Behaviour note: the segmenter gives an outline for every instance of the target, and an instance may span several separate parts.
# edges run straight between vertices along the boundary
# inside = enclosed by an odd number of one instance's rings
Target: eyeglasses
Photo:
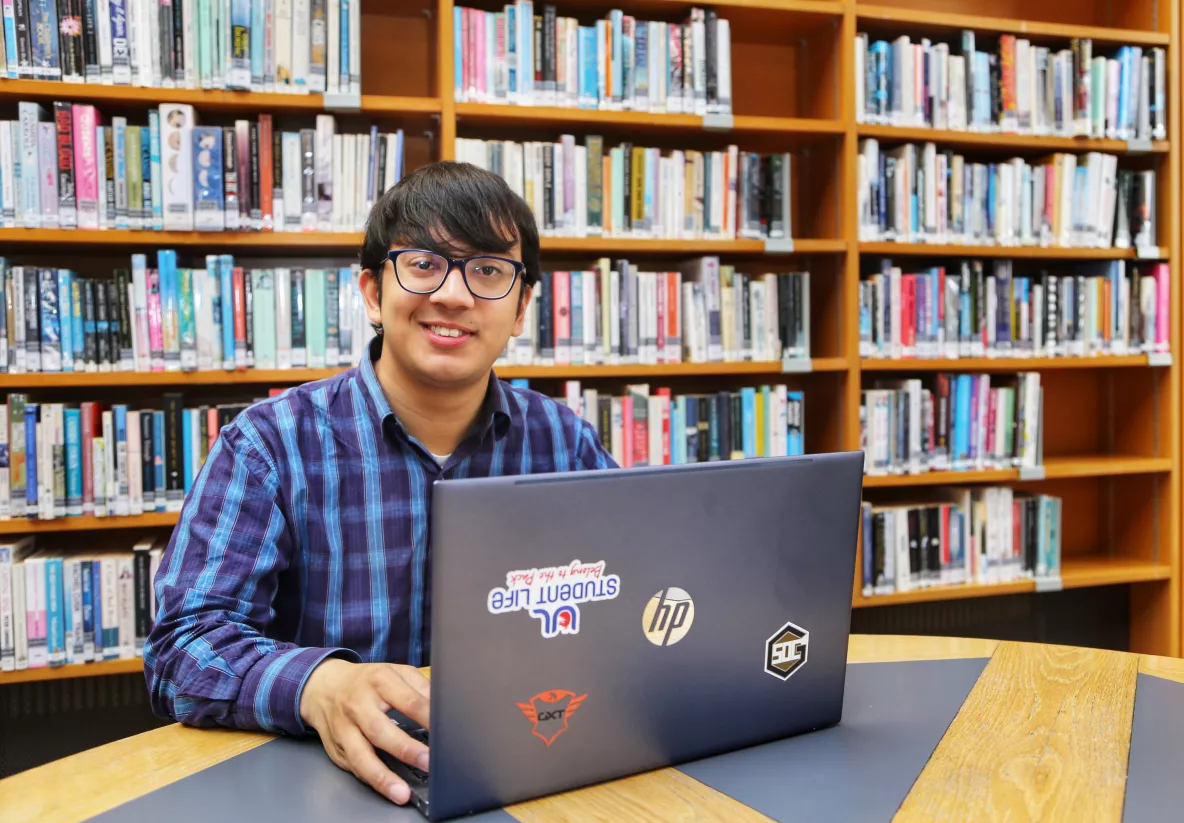
[[[430,294],[440,289],[453,268],[459,268],[466,286],[474,297],[489,300],[501,299],[508,295],[519,275],[525,271],[525,264],[513,259],[491,256],[477,256],[460,259],[455,259],[430,251],[418,249],[404,249],[388,251],[388,258],[392,262],[398,282],[403,289],[413,294]]]

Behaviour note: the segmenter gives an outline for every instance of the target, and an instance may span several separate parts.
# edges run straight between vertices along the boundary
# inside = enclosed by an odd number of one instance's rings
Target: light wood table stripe
[[[1138,656],[1090,649],[1011,643],[1002,643],[993,656],[894,819],[899,823],[939,820],[976,821],[1017,820],[1121,821],[1138,666]]]
[[[4,823],[77,823],[261,745],[272,739],[272,735],[215,729],[196,729],[175,724],[113,742],[18,774],[0,781],[0,820]]]

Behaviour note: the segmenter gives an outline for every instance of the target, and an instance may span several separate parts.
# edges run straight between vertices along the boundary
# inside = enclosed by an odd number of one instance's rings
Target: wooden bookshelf
[[[706,253],[755,271],[811,270],[813,352],[807,374],[783,374],[781,362],[497,367],[499,377],[544,381],[677,381],[680,391],[791,380],[805,389],[808,451],[860,449],[860,387],[881,377],[938,372],[1040,372],[1046,395],[1044,480],[1024,482],[1016,469],[865,478],[866,496],[927,493],[948,485],[1018,484],[1063,495],[1072,538],[1064,559],[1063,587],[1130,585],[1130,646],[1135,651],[1174,655],[1181,653],[1180,513],[1184,500],[1181,478],[1180,279],[1172,274],[1172,359],[1151,361],[1146,355],[1053,358],[867,359],[859,357],[858,288],[861,272],[883,256],[921,267],[961,259],[1011,259],[1037,266],[1108,260],[1180,263],[1180,8],[1154,0],[1079,5],[1065,0],[995,0],[986,16],[974,0],[895,0],[891,3],[826,0],[722,0],[713,6],[732,23],[733,116],[722,124],[694,115],[456,102],[453,91],[452,0],[437,0],[429,15],[409,0],[391,0],[367,11],[362,38],[363,86],[356,110],[332,112],[356,123],[399,123],[421,143],[408,165],[455,157],[455,136],[551,140],[562,134],[632,135],[649,145],[771,151],[807,146],[810,160],[794,168],[793,252],[779,251],[758,240],[679,240],[618,237],[543,237],[543,265],[590,264],[598,257],[635,257],[661,266]],[[1061,49],[1073,38],[1091,37],[1097,50],[1121,45],[1162,46],[1169,51],[1169,140],[1152,142],[1148,152],[1132,152],[1125,141],[891,127],[855,122],[853,40],[857,32],[952,39],[968,28],[984,38],[1010,32]],[[1120,167],[1155,168],[1158,174],[1158,246],[1152,250],[999,246],[860,242],[856,196],[859,140],[870,136],[889,144],[931,141],[975,159],[1096,151],[1118,154]],[[250,257],[355,258],[362,233],[72,231],[0,228],[0,251],[31,260],[50,250],[126,264],[126,254],[175,247],[185,256],[218,250]],[[324,105],[322,96],[122,87],[0,80],[0,104],[21,99],[86,101],[118,110],[180,100],[212,115],[267,112],[307,126]],[[252,393],[331,376],[339,369],[0,375],[0,390],[51,391],[82,401],[91,389],[149,393],[156,387],[179,387],[195,397],[214,391]],[[0,533],[168,528],[178,515],[154,513],[135,517],[0,521]],[[1035,592],[1033,582],[939,587],[864,599],[856,580],[855,607],[885,606]],[[636,0],[623,5],[601,0],[555,4],[590,20],[615,7],[643,19],[680,19],[686,7],[671,0]],[[139,670],[141,660],[58,668],[54,678]],[[1100,518],[1119,525],[1104,553],[1078,523]],[[414,45],[392,56],[391,37],[397,32]]]
[[[1102,152],[1114,154],[1125,154],[1129,152],[1128,143],[1124,140],[1025,134],[992,133],[952,130],[940,130],[922,127],[914,128],[868,124],[859,124],[858,129],[859,138],[875,138],[889,143],[922,142],[934,142],[946,147],[982,149],[1002,149],[1018,153],[1069,152]],[[1169,141],[1151,141],[1150,154],[1166,154],[1169,149]]]
[[[59,680],[83,677],[142,673],[144,669],[143,657],[66,665],[47,668],[27,669],[10,672],[0,672],[0,686],[12,684]]]
[[[865,358],[861,360],[861,371],[870,372],[950,371],[957,372],[1001,371],[1038,371],[1067,369],[1146,368],[1152,364],[1147,354],[1132,355],[1105,355],[1082,357],[1042,357],[940,358]]]
[[[923,243],[861,242],[858,247],[861,254],[890,257],[925,257],[938,256],[952,258],[1007,258],[1019,260],[1035,259],[1044,260],[1164,260],[1168,259],[1168,250],[1162,246],[1148,252],[1141,252],[1135,249],[1014,246]]]
[[[1109,556],[1098,555],[1064,560],[1060,586],[1065,589],[1162,581],[1169,581],[1173,574],[1172,564]],[[854,607],[875,607],[958,599],[1032,593],[1038,590],[1034,580],[1026,579],[992,584],[966,584],[933,586],[896,593],[866,597],[857,594]]]

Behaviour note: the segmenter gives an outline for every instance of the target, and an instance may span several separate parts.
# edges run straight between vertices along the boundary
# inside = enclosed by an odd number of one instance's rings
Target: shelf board
[[[11,684],[107,675],[143,673],[144,663],[142,656],[128,659],[121,659],[34,669],[26,669],[10,672],[0,672],[0,686]]]
[[[185,232],[138,230],[109,230],[0,228],[0,245],[17,244],[64,247],[112,247],[119,249],[126,247],[144,248],[194,247],[226,249],[261,249],[281,251],[300,250],[356,252],[362,241],[362,232],[255,232],[227,231]]]
[[[294,385],[329,378],[348,367],[322,368],[220,370],[153,372],[126,371],[0,374],[0,390],[85,387],[187,386],[226,385]],[[494,366],[499,378],[576,379],[580,378],[705,376],[751,374],[774,375],[782,373],[781,361],[742,361],[738,362],[720,362],[657,364],[522,366],[508,365]],[[812,358],[810,372],[839,372],[848,369],[847,358]]]
[[[1170,472],[1173,468],[1171,458],[1162,458],[1116,455],[1084,455],[1080,456],[1047,457],[1043,464],[1045,479],[1059,479],[1161,473]],[[936,471],[919,474],[893,475],[869,475],[864,477],[863,488],[902,487],[1007,483],[1021,482],[1019,469],[992,469],[977,471]]]
[[[18,373],[0,373],[0,389],[23,389],[83,387],[184,386],[191,385],[264,384],[293,385],[327,378],[342,371],[345,367],[331,368],[253,369],[230,371],[219,370],[150,372],[128,371],[104,372]]]
[[[127,105],[155,105],[163,102],[191,104],[200,111],[307,113],[333,113],[325,108],[323,95],[267,92],[238,91],[225,89],[190,89],[83,84],[24,79],[2,79],[0,83],[0,98],[14,99],[65,100],[80,103]],[[361,95],[361,112],[395,114],[437,114],[441,112],[440,98]]]
[[[906,9],[884,6],[856,4],[857,28],[864,31],[870,24],[882,29],[884,24],[903,24],[908,27],[910,36],[919,36],[926,33],[968,29],[981,33],[1011,34],[1039,42],[1064,41],[1073,38],[1091,38],[1095,45],[1139,45],[1170,46],[1170,34],[1145,30],[1075,25],[965,14],[936,12],[928,9]]]
[[[542,366],[508,366],[494,367],[500,379],[522,378],[555,379],[604,378],[619,377],[650,377],[657,379],[664,377],[687,376],[756,375],[780,375],[782,371],[781,361],[745,361],[739,362],[678,363],[672,364],[580,365]],[[811,364],[811,372],[838,372],[847,370],[847,360],[843,358],[813,358]]]
[[[94,530],[172,527],[178,522],[179,514],[171,512],[151,512],[143,515],[98,517],[88,515],[58,518],[46,520],[27,518],[13,518],[0,520],[0,534],[16,534],[88,531]]]
[[[614,126],[630,129],[700,131],[706,130],[702,115],[641,111],[588,109],[554,106],[533,106],[464,102],[458,102],[455,107],[459,126],[476,125],[548,126],[569,125],[581,127]],[[841,120],[733,115],[732,128],[720,130],[725,134],[737,132],[750,133],[758,132],[827,136],[844,134],[845,128]]]
[[[978,132],[954,130],[943,130],[921,127],[902,127],[872,124],[862,124],[857,127],[859,136],[889,141],[912,142],[931,142],[955,147],[994,148],[1038,151],[1103,152],[1121,154],[1128,152],[1126,140]],[[1167,140],[1152,141],[1151,153],[1167,153],[1170,145]]]
[[[0,244],[81,247],[194,247],[227,249],[347,251],[353,253],[359,248],[363,237],[362,232],[178,232],[138,230],[83,230],[0,228]],[[552,252],[604,253],[741,254],[765,254],[765,241],[749,239],[702,239],[694,240],[621,237],[573,237],[548,236],[540,238],[542,250]],[[794,239],[794,254],[845,252],[846,242],[840,239]]]
[[[1135,249],[977,245],[926,243],[859,242],[858,249],[861,254],[905,257],[914,256],[930,256],[988,258],[1087,260],[1103,260],[1116,259],[1133,260],[1141,257]],[[1157,256],[1143,259],[1160,260],[1166,259],[1167,250],[1161,247],[1157,252]]]
[[[541,238],[542,250],[548,252],[619,253],[714,254],[765,254],[765,244],[763,240],[746,239],[696,240],[633,238],[627,237],[574,237],[549,236]],[[846,241],[839,239],[800,239],[794,238],[794,254],[821,253],[836,253],[846,251]]]
[[[985,358],[929,358],[889,359],[865,358],[860,360],[860,367],[862,372],[903,372],[926,371],[982,372],[991,371],[1031,371],[1131,367],[1149,367],[1148,355],[1144,354],[1132,355],[1114,355],[1087,357],[1047,357],[1015,358],[1007,357]]]
[[[1063,557],[1061,578],[1063,588],[1077,588],[1145,582],[1170,579],[1171,567],[1169,563],[1117,556],[1091,555]],[[853,601],[853,607],[872,607],[1036,592],[1036,583],[1028,579],[996,584],[968,584],[930,587],[884,595],[864,597],[858,592]]]

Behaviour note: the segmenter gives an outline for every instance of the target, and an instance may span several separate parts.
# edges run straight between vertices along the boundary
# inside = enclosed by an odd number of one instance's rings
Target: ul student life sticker
[[[540,619],[540,630],[543,638],[552,638],[560,634],[578,634],[580,625],[580,603],[616,599],[620,589],[620,577],[614,574],[605,574],[605,560],[594,563],[583,563],[577,559],[564,566],[544,567],[507,572],[505,587],[496,587],[489,592],[486,605],[491,614],[503,614],[516,611],[525,611],[532,617]]]

